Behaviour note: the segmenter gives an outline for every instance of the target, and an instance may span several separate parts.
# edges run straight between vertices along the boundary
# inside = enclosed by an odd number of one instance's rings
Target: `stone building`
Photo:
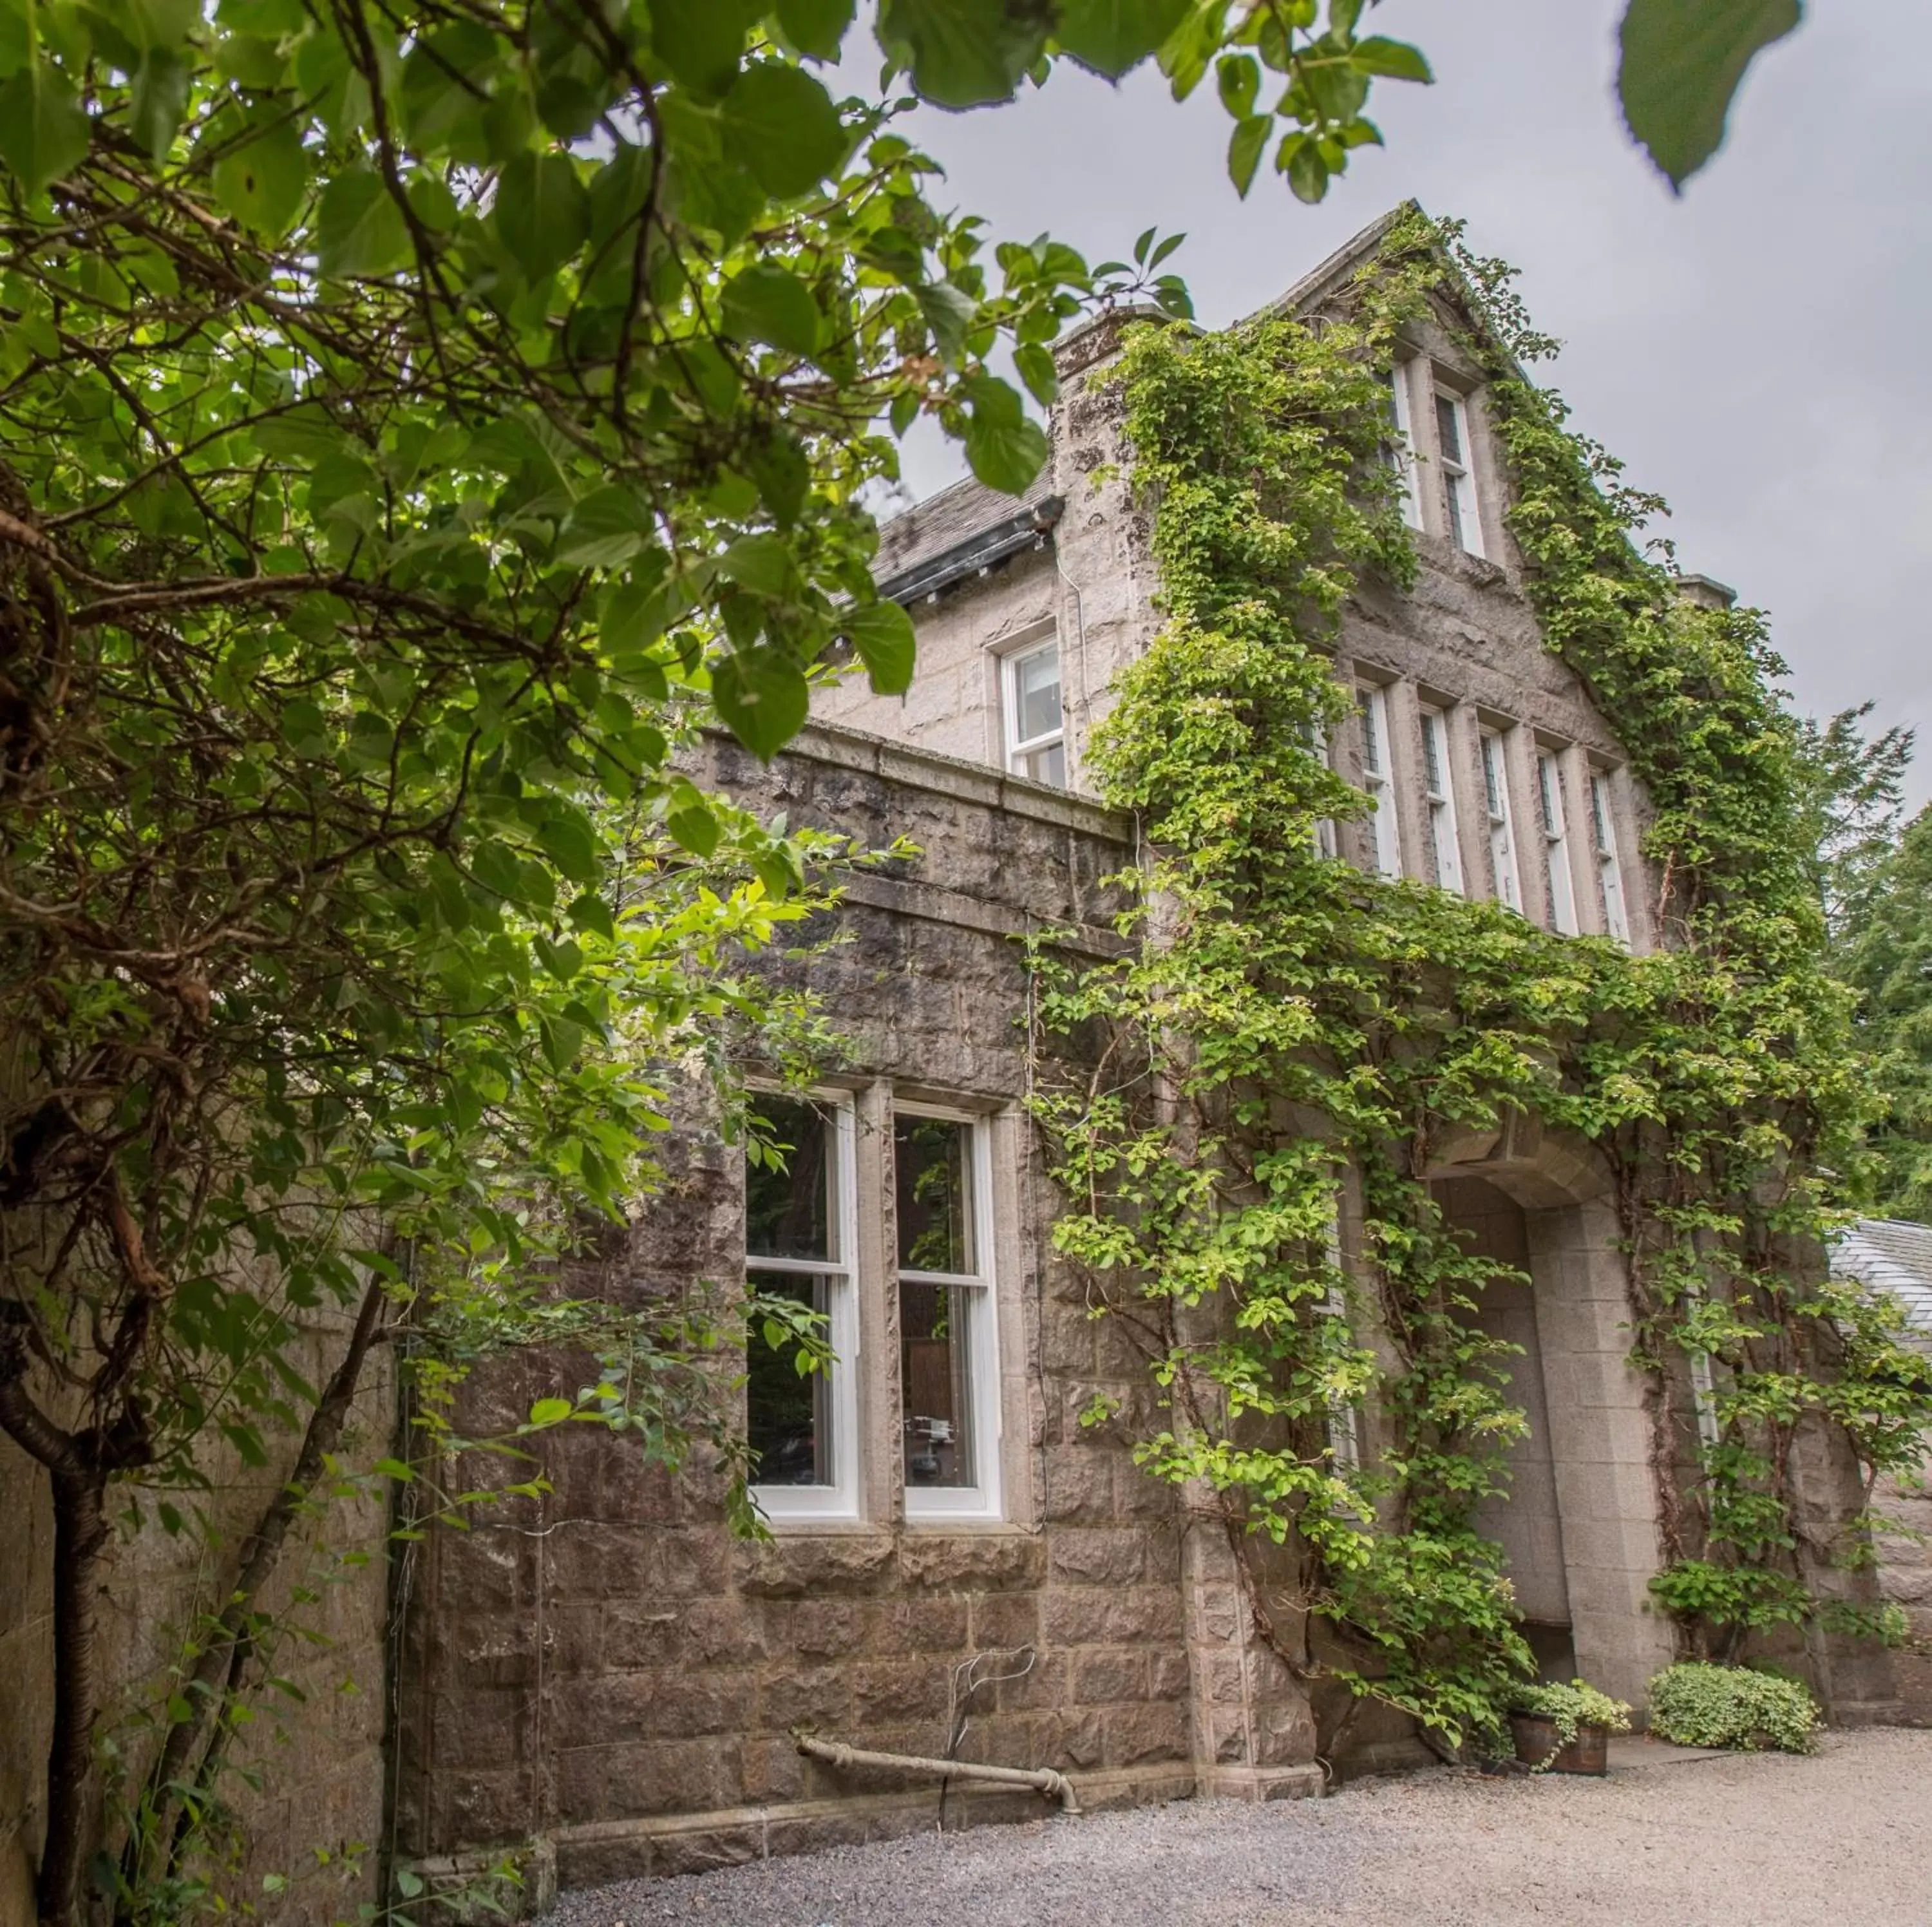
[[[1087,1805],[1203,1793],[1265,1799],[1318,1792],[1334,1773],[1427,1757],[1400,1720],[1357,1721],[1346,1758],[1317,1759],[1317,1707],[1256,1634],[1224,1544],[1079,1415],[1098,1394],[1146,1400],[1138,1358],[1050,1251],[1053,1200],[1023,1111],[1034,1037],[1020,938],[1053,926],[1108,948],[1108,875],[1133,861],[1132,826],[1088,798],[1084,749],[1116,678],[1156,630],[1149,521],[1127,486],[1118,395],[1107,383],[1124,318],[1106,316],[1064,339],[1049,466],[1018,502],[963,482],[886,525],[876,572],[917,620],[920,667],[904,697],[878,697],[856,679],[821,691],[814,726],[767,770],[719,745],[706,775],[759,806],[880,842],[910,836],[922,856],[855,878],[811,981],[850,1047],[814,1103],[782,1112],[796,1150],[789,1175],[752,1172],[694,1117],[673,1182],[610,1265],[613,1289],[667,1290],[697,1279],[745,1276],[826,1313],[838,1363],[816,1385],[751,1354],[747,1422],[764,1457],[769,1542],[734,1542],[704,1481],[655,1476],[597,1434],[554,1447],[555,1495],[523,1516],[432,1541],[413,1577],[397,1842],[423,1859],[539,1838],[568,1883],[687,1869],[932,1826],[942,1796],[955,1820],[1039,1810],[1034,1794],[842,1767],[800,1756],[795,1729],[877,1751],[1066,1770]],[[1337,837],[1346,860],[1508,904],[1549,929],[1652,946],[1657,887],[1640,851],[1648,806],[1613,731],[1572,673],[1544,649],[1504,516],[1509,485],[1479,379],[1444,311],[1410,328],[1390,388],[1420,573],[1410,593],[1365,584],[1346,610],[1334,668],[1359,701],[1330,754],[1374,808]],[[1452,1144],[1430,1179],[1470,1244],[1532,1277],[1490,1292],[1483,1322],[1521,1348],[1513,1390],[1529,1416],[1508,1499],[1489,1507],[1540,1660],[1639,1703],[1674,1641],[1648,1589],[1660,1561],[1656,1480],[1607,1171],[1590,1145],[1529,1121]],[[1820,1651],[1815,1680],[1841,1721],[1894,1711],[1886,1666]],[[1378,244],[1382,222],[1294,287],[1287,305],[1318,308]],[[1678,1416],[1687,1463],[1696,1443],[1696,1388],[1685,1382]],[[486,1389],[509,1416],[539,1388],[506,1381]],[[1720,584],[1688,578],[1684,594],[1728,599]]]
[[[760,810],[922,854],[851,875],[808,978],[846,1045],[812,1103],[771,1106],[794,1150],[788,1173],[747,1169],[692,1091],[661,1195],[601,1262],[601,1289],[656,1295],[744,1277],[826,1313],[838,1362],[814,1381],[752,1346],[746,1404],[770,1539],[734,1539],[712,1474],[670,1477],[601,1428],[562,1427],[538,1442],[553,1490],[407,1547],[358,1595],[364,1646],[389,1622],[387,1740],[366,1716],[331,1773],[356,1767],[385,1796],[379,1856],[452,1876],[517,1851],[543,1886],[679,1871],[932,1827],[1040,1811],[1035,1793],[839,1766],[800,1754],[797,1730],[880,1751],[1065,1771],[1087,1807],[1203,1794],[1265,1799],[1318,1793],[1335,1775],[1428,1757],[1400,1719],[1358,1719],[1343,1757],[1317,1757],[1319,1709],[1257,1634],[1220,1529],[1202,1530],[1112,1430],[1080,1422],[1097,1394],[1140,1409],[1150,1397],[1140,1357],[1051,1250],[1053,1196],[1024,1107],[1040,1051],[1022,940],[1051,927],[1100,956],[1116,947],[1110,878],[1136,861],[1133,824],[1092,800],[1083,759],[1114,680],[1158,627],[1149,522],[1126,485],[1118,395],[1107,383],[1124,317],[1107,316],[1063,340],[1049,466],[1018,502],[962,482],[886,526],[877,572],[917,621],[920,671],[905,697],[878,698],[856,680],[821,690],[814,725],[769,768],[714,740],[694,774]],[[1330,753],[1373,809],[1336,833],[1336,854],[1360,866],[1507,903],[1547,928],[1652,946],[1657,890],[1639,848],[1648,806],[1612,728],[1542,641],[1503,515],[1510,488],[1478,377],[1444,313],[1411,328],[1390,386],[1420,572],[1409,593],[1365,583],[1345,613],[1334,670],[1359,699]],[[1472,1247],[1531,1277],[1490,1292],[1483,1322],[1520,1348],[1512,1389],[1530,1418],[1508,1498],[1488,1508],[1542,1663],[1637,1702],[1674,1643],[1647,1589],[1660,1559],[1644,1385],[1628,1363],[1627,1289],[1607,1172],[1589,1145],[1528,1121],[1450,1143],[1430,1180]],[[556,1361],[527,1360],[478,1373],[464,1421],[480,1436],[556,1388]],[[1815,1681],[1842,1721],[1894,1711],[1886,1666],[1821,1652]],[[1318,308],[1378,245],[1380,223],[1292,288],[1287,305]],[[12,1623],[0,1592],[0,1666],[44,1644],[44,1625]],[[1685,1454],[1696,1438],[1696,1388],[1683,1386]],[[0,1748],[0,1792],[32,1764]]]

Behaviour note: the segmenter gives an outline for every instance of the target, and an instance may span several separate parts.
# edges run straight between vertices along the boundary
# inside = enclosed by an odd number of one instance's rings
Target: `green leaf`
[[[1217,89],[1223,106],[1232,116],[1240,121],[1252,116],[1261,83],[1261,69],[1253,55],[1244,52],[1226,55],[1217,62],[1216,69]]]
[[[403,1461],[392,1457],[386,1457],[376,1461],[373,1469],[376,1472],[398,1483],[406,1484],[413,1482],[416,1477],[415,1469]]]
[[[720,717],[738,740],[762,761],[767,761],[804,725],[808,711],[808,688],[798,666],[776,650],[759,645],[724,657],[714,665],[712,677],[713,699]]]
[[[725,284],[722,299],[722,320],[728,332],[741,341],[758,341],[802,357],[812,355],[820,344],[823,319],[808,284],[790,269],[770,261],[746,268]]]
[[[574,566],[608,569],[627,563],[646,545],[652,530],[648,507],[635,489],[625,484],[610,484],[592,491],[574,506],[560,532],[556,552],[557,561]]]
[[[1059,45],[1078,62],[1111,78],[1117,78],[1158,50],[1192,10],[1192,0],[1063,0],[1054,35]]]
[[[51,182],[68,173],[86,156],[91,139],[91,124],[66,79],[44,60],[33,59],[0,86],[0,160],[17,178],[28,197],[36,196]]]
[[[1051,407],[1058,395],[1058,372],[1050,348],[1036,343],[1017,346],[1012,351],[1014,365],[1030,393],[1042,407]]]
[[[1238,121],[1230,137],[1227,169],[1231,179],[1242,197],[1248,194],[1275,124],[1271,116],[1258,113]]]
[[[715,853],[720,839],[720,828],[715,814],[704,799],[694,791],[678,800],[667,812],[665,823],[669,833],[681,847],[701,859],[708,859]]]
[[[527,1424],[532,1427],[547,1427],[569,1419],[575,1409],[570,1400],[556,1397],[538,1400],[530,1408]]]
[[[956,361],[962,351],[968,329],[978,314],[978,303],[969,295],[949,283],[922,283],[914,290],[919,305],[943,357]]]
[[[560,809],[543,821],[537,833],[538,842],[562,873],[572,881],[583,884],[597,882],[603,873],[604,850],[588,818],[580,812]]]
[[[788,39],[800,52],[826,62],[836,60],[856,13],[855,0],[779,0],[776,9],[780,26]]]
[[[650,12],[653,47],[678,81],[696,93],[716,97],[730,86],[742,54],[746,35],[759,9],[742,0],[652,0]]]
[[[1022,494],[1044,467],[1050,451],[1047,437],[1040,425],[1026,417],[1020,395],[1010,384],[983,373],[968,377],[959,387],[970,411],[964,441],[968,463],[975,476],[988,486],[1010,494]]]
[[[989,4],[988,0],[882,0],[874,30],[881,50],[909,74],[916,92],[939,107],[961,109],[1009,100],[1045,50],[1048,14],[1046,8]]]
[[[540,280],[560,267],[581,248],[590,232],[590,202],[587,191],[570,158],[560,152],[540,155],[526,152],[515,156],[502,171],[493,218],[504,245],[532,281]]]
[[[883,600],[847,610],[840,620],[843,632],[850,638],[866,668],[872,689],[880,695],[901,695],[910,686],[917,647],[914,623],[904,609],[896,602]]]
[[[381,276],[393,272],[410,260],[410,239],[402,214],[391,198],[382,180],[372,170],[358,167],[338,175],[323,192],[317,215],[317,251],[320,268],[325,276],[342,278]]]
[[[193,71],[190,62],[178,53],[160,48],[149,48],[142,56],[133,85],[130,119],[130,132],[151,158],[159,163],[166,158],[185,110]]]
[[[1750,63],[1759,51],[1791,32],[1802,20],[1802,0],[1630,0],[1620,30],[1619,93],[1628,129],[1677,190],[1712,155],[1724,139],[1729,109]]]
[[[1409,44],[1373,35],[1356,42],[1350,51],[1350,60],[1358,71],[1380,77],[1431,85],[1434,78],[1429,62],[1420,50]]]
[[[1297,132],[1286,136],[1276,155],[1277,170],[1286,174],[1295,197],[1308,204],[1318,203],[1324,198],[1329,183],[1330,170],[1320,152],[1318,140],[1312,136]]]
[[[225,209],[245,227],[268,239],[278,239],[289,230],[299,212],[310,186],[310,160],[293,122],[284,120],[224,155],[212,172],[214,194]]]
[[[741,74],[720,107],[726,151],[742,163],[769,194],[783,200],[808,194],[839,167],[846,151],[847,136],[838,113],[824,86],[802,69],[778,61],[758,62]]]
[[[774,599],[785,596],[795,585],[792,554],[784,542],[770,534],[753,534],[740,538],[729,546],[718,564],[724,578],[756,594]]]

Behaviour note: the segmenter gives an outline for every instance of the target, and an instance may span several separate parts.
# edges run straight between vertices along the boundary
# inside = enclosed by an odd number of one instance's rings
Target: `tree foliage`
[[[1119,371],[1137,485],[1153,507],[1166,626],[1125,677],[1093,754],[1106,794],[1139,816],[1151,857],[1128,878],[1138,947],[1118,962],[1078,968],[1042,948],[1042,1022],[1109,1040],[1094,1077],[1040,1094],[1068,1205],[1054,1238],[1147,1350],[1158,1415],[1118,1413],[1154,1475],[1210,1498],[1235,1543],[1286,1547],[1288,1578],[1248,1570],[1256,1620],[1292,1667],[1400,1706],[1448,1742],[1491,1738],[1528,1661],[1499,1551],[1473,1524],[1524,1421],[1507,1396],[1508,1353],[1474,1316],[1494,1264],[1466,1252],[1443,1222],[1426,1179],[1444,1135],[1531,1113],[1600,1148],[1624,1219],[1636,1361],[1650,1380],[1667,1564],[1656,1589],[1701,1650],[1790,1621],[1884,1631],[1842,1595],[1858,1541],[1807,1539],[1792,1479],[1801,1442],[1829,1435],[1874,1469],[1916,1465],[1932,1408],[1932,1377],[1895,1340],[1894,1313],[1823,1276],[1820,1245],[1856,1158],[1864,1092],[1844,992],[1826,973],[1800,731],[1778,698],[1760,617],[1692,606],[1631,539],[1656,504],[1564,426],[1562,403],[1524,378],[1520,362],[1544,351],[1499,269],[1416,217],[1393,231],[1331,313],[1264,318],[1212,338],[1147,327],[1130,338]],[[1317,747],[1347,707],[1326,655],[1358,582],[1409,583],[1414,566],[1383,450],[1386,376],[1399,328],[1432,303],[1483,368],[1514,485],[1508,516],[1548,648],[1576,671],[1618,733],[1653,807],[1645,848],[1662,882],[1663,947],[1639,956],[1605,938],[1559,938],[1495,903],[1366,874],[1323,853],[1322,824],[1366,809]],[[1676,1419],[1688,1354],[1718,1360],[1717,1437],[1690,1490],[1677,1488]],[[1375,1451],[1345,1450],[1355,1406],[1379,1415]]]

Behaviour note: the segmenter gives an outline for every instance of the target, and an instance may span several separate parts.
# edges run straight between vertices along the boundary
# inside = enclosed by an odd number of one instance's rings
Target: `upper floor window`
[[[747,1334],[746,1388],[748,1443],[755,1457],[752,1475],[759,1506],[772,1519],[849,1517],[856,1514],[858,1448],[854,1369],[859,1348],[854,1268],[854,1115],[849,1101],[767,1098],[760,1100],[776,1149],[747,1154],[746,1190],[746,1282],[761,1294],[789,1299],[819,1316],[832,1361],[820,1370],[802,1371],[796,1346],[774,1343],[757,1319]]]
[[[1060,653],[1057,638],[1007,656],[1001,667],[1006,767],[1014,773],[1064,788],[1066,778]]]
[[[1606,778],[1594,770],[1588,777],[1593,842],[1602,893],[1607,934],[1627,947],[1630,941],[1630,932]]]
[[[1484,554],[1480,511],[1471,464],[1467,408],[1462,398],[1439,388],[1434,392],[1440,462],[1444,478],[1449,534],[1459,548],[1479,557]]]
[[[998,1361],[991,1277],[986,1126],[974,1120],[902,1108],[895,1113],[893,1151],[898,1242],[901,1397],[905,1503],[908,1517],[998,1514],[1000,1509]]]
[[[1464,887],[1456,812],[1452,787],[1447,719],[1441,710],[1424,707],[1420,713],[1426,804],[1437,884],[1460,893]]]
[[[1424,526],[1420,499],[1417,479],[1415,446],[1409,390],[1411,364],[1398,362],[1391,370],[1389,403],[1393,434],[1388,449],[1389,459],[1400,479],[1404,518],[1410,527],[1418,529]]]
[[[1400,876],[1402,868],[1392,769],[1388,759],[1389,732],[1386,694],[1381,688],[1370,686],[1360,692],[1364,785],[1373,806],[1369,824],[1375,867],[1380,874],[1390,878]]]
[[[1515,848],[1504,737],[1498,730],[1484,730],[1481,737],[1482,769],[1492,873],[1497,900],[1520,914],[1522,905]]]
[[[1552,926],[1561,935],[1575,935],[1579,929],[1573,878],[1570,869],[1564,797],[1559,764],[1555,752],[1539,749],[1536,758],[1539,806],[1544,842]]]

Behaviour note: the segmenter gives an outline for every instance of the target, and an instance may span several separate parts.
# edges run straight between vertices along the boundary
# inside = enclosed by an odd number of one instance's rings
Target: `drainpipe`
[[[867,1768],[947,1779],[973,1780],[1028,1787],[1048,1799],[1058,1799],[1063,1812],[1077,1816],[1081,1811],[1072,1784],[1065,1775],[1051,1769],[1028,1769],[869,1751],[800,1734],[796,1742],[799,1752],[838,1768]]]

